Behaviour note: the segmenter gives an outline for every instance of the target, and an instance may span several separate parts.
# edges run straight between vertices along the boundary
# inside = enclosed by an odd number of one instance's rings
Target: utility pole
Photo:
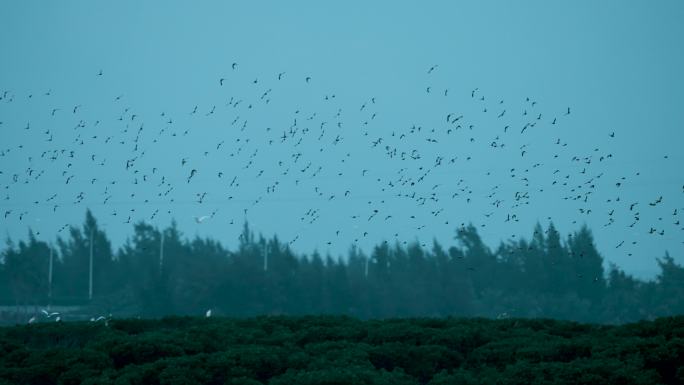
[[[164,242],[164,232],[162,229],[161,233],[160,246],[160,258],[159,256],[160,262],[160,275],[162,272],[163,260]]]
[[[369,277],[368,276],[369,262],[369,257],[366,257],[365,264],[365,278]]]
[[[264,252],[263,250],[264,256],[264,271],[267,271],[268,269],[268,247],[267,242],[264,246]]]
[[[92,300],[93,292],[93,253],[94,233],[94,229],[91,229],[90,238],[90,254],[89,275],[89,300]]]
[[[53,250],[52,245],[49,245],[49,265],[48,286],[48,310],[49,310],[51,302],[52,294],[52,287],[53,265]]]

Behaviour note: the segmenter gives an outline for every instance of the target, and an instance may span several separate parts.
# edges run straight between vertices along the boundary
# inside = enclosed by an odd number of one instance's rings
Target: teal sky
[[[680,1],[544,1],[349,1],[332,4],[318,1],[215,1],[193,2],[153,1],[7,1],[0,3],[0,199],[0,231],[14,239],[26,237],[28,226],[40,232],[40,238],[54,240],[64,224],[81,225],[86,208],[90,207],[118,246],[133,232],[131,222],[142,220],[166,227],[174,217],[185,235],[213,236],[232,248],[245,218],[265,235],[276,234],[298,251],[343,254],[355,240],[364,250],[383,240],[421,241],[430,244],[433,237],[450,246],[457,226],[472,221],[492,248],[513,235],[530,238],[533,224],[553,222],[565,236],[585,223],[593,230],[601,255],[633,275],[651,278],[658,270],[654,259],[668,252],[681,264],[684,259],[684,200],[683,107],[684,97],[684,4]],[[465,116],[456,123],[445,123],[449,114]],[[198,225],[193,217],[216,214]]]

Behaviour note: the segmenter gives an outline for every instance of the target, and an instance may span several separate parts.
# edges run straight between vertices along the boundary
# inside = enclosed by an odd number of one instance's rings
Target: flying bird
[[[204,215],[199,217],[195,216],[195,218],[194,216],[196,223],[200,224],[207,219],[211,217],[207,215]]]
[[[187,183],[190,183],[191,178],[197,173],[197,170],[196,169],[192,169],[190,174],[187,180]]]
[[[54,316],[58,316],[60,313],[57,312],[53,312],[51,313],[44,309],[41,309],[41,311],[46,317],[50,318]]]

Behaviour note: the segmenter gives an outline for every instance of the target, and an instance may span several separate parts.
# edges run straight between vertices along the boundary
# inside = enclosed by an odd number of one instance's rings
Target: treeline
[[[352,384],[401,385],[575,384],[684,385],[684,317],[670,317],[619,326],[589,324],[543,319],[424,318],[414,319],[362,320],[337,316],[309,316],[303,317],[261,316],[248,319],[172,317],[152,320],[114,319],[107,323],[91,322],[44,323],[0,328],[0,384],[42,385],[51,384],[115,385],[126,384],[167,385],[181,384],[236,385],[329,385]]]
[[[551,223],[546,230],[537,224],[530,241],[523,238],[502,243],[494,251],[485,245],[472,225],[456,230],[456,245],[446,248],[434,240],[429,250],[416,243],[406,245],[383,243],[375,246],[368,256],[353,246],[344,262],[321,254],[297,255],[276,238],[256,237],[245,222],[237,250],[231,251],[212,239],[184,239],[175,224],[163,230],[142,222],[134,225],[134,235],[116,252],[89,210],[82,228],[70,227],[68,239],[58,238],[53,251],[52,286],[48,280],[50,245],[29,233],[28,241],[7,242],[0,266],[0,299],[4,304],[33,306],[83,304],[96,313],[126,316],[159,317],[166,315],[199,315],[212,308],[212,314],[230,316],[328,314],[343,314],[365,319],[373,318],[429,316],[539,317],[602,323],[622,323],[684,313],[684,269],[668,255],[658,261],[661,272],[654,281],[642,281],[626,274],[613,265],[604,273],[602,256],[597,252],[591,232],[586,226],[564,239]],[[89,300],[90,237],[93,247],[92,300]]]

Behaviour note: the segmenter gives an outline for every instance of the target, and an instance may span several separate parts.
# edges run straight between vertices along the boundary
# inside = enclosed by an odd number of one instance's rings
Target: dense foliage
[[[98,226],[95,218],[88,211],[83,229],[70,228],[69,238],[57,240],[53,273],[52,297],[48,298],[49,245],[30,233],[27,241],[8,242],[0,264],[0,301],[15,308],[25,306],[26,311],[20,315],[0,312],[0,321],[7,323],[25,322],[32,316],[43,322],[39,306],[82,304],[81,314],[62,314],[64,320],[86,319],[93,315],[112,314],[116,317],[159,317],[167,315],[200,315],[210,308],[215,315],[246,317],[266,314],[273,315],[339,314],[360,318],[411,317],[419,316],[540,317],[600,323],[617,324],[658,317],[684,314],[684,270],[668,255],[659,261],[661,273],[654,282],[637,280],[613,266],[606,272],[590,231],[585,227],[563,239],[551,223],[547,229],[537,225],[530,240],[520,239],[501,244],[494,251],[485,245],[473,226],[462,226],[455,233],[456,246],[445,248],[435,241],[431,247],[417,243],[378,244],[368,255],[353,247],[343,261],[320,255],[296,255],[277,239],[256,238],[245,223],[238,250],[231,251],[210,239],[185,240],[175,226],[161,230],[143,222],[134,225],[134,235],[115,253],[106,235]],[[93,238],[93,300],[88,302],[90,234]],[[164,240],[162,261],[160,255],[162,235]],[[264,265],[264,252],[267,256],[267,269]]]
[[[44,385],[57,384],[137,384],[141,385],[194,384],[385,384],[389,385],[446,384],[684,384],[684,317],[670,317],[619,326],[588,324],[547,319],[426,318],[375,320],[364,321],[344,316],[262,316],[248,319],[172,317],[154,320],[114,319],[108,322],[58,322],[0,328],[0,384]]]

